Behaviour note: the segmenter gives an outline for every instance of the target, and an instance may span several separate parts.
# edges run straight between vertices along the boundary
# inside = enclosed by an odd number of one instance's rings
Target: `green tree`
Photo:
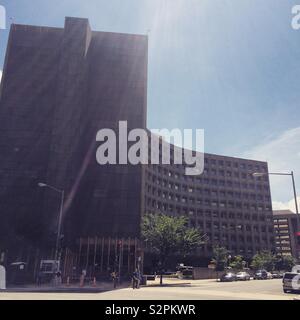
[[[222,271],[224,271],[225,267],[227,266],[229,253],[227,249],[224,247],[219,246],[215,246],[213,249],[213,259],[212,261],[215,265],[215,269],[217,272]]]
[[[186,255],[189,254],[203,243],[201,235],[197,229],[188,227],[188,220],[184,217],[174,217],[160,214],[154,215],[150,214],[144,216],[142,220],[142,237],[152,250],[158,254],[160,265],[160,283],[162,286],[163,276],[163,270],[165,267],[167,260],[171,255],[178,254]]]
[[[230,267],[236,270],[243,270],[244,266],[245,268],[246,263],[243,259],[243,257],[239,255],[238,255],[234,257],[232,261],[231,261],[229,265],[230,265]]]
[[[263,251],[253,256],[255,257],[252,258],[251,266],[252,268],[257,270],[260,269],[265,269],[268,271],[273,271],[275,267],[276,259],[276,258],[272,252],[267,251]]]
[[[296,263],[296,261],[291,255],[283,256],[279,255],[276,257],[276,261],[275,265],[277,270],[287,271],[291,271],[291,270]]]

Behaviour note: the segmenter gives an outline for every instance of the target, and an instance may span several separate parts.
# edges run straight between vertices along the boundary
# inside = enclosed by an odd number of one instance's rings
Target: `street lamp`
[[[62,190],[52,186],[45,183],[40,182],[39,184],[38,182],[38,186],[42,188],[49,188],[55,191],[61,195],[61,200],[59,216],[58,222],[58,226],[56,242],[55,253],[55,261],[59,261],[60,263],[60,258],[58,254],[59,252],[59,244],[61,237],[62,215],[63,216],[64,197],[64,190]]]
[[[292,180],[293,191],[294,195],[295,207],[296,211],[297,227],[297,231],[300,231],[299,229],[300,227],[300,217],[298,207],[296,190],[295,183],[294,174],[292,170],[291,173],[273,173],[257,172],[253,173],[253,176],[256,177],[261,177],[266,175],[270,175],[287,176],[291,176]]]

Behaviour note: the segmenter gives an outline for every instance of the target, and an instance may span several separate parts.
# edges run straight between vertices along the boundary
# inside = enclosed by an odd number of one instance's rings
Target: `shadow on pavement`
[[[117,286],[117,288],[113,288],[113,285],[110,283],[100,283],[93,286],[86,286],[82,287],[76,286],[62,286],[58,287],[48,286],[36,286],[34,285],[30,286],[9,287],[5,290],[1,291],[0,292],[21,293],[99,293],[117,290],[126,288],[130,287],[130,283],[125,282]]]
[[[190,287],[191,285],[191,283],[187,283],[189,282],[185,283],[180,283],[170,284],[168,283],[160,285],[159,283],[157,284],[158,283],[153,284],[149,284],[146,286],[142,286],[143,288],[160,287]]]

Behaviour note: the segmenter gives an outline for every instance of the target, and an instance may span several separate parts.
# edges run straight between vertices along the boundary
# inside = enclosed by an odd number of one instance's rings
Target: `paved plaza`
[[[0,300],[22,300],[26,299],[33,300],[293,300],[300,296],[296,294],[284,294],[282,290],[282,279],[264,280],[253,280],[245,282],[237,282],[221,283],[214,280],[170,280],[164,280],[165,285],[162,287],[159,286],[158,280],[149,282],[147,287],[143,287],[138,290],[134,290],[130,288],[125,288],[94,293],[88,292],[83,293],[79,292],[73,293],[68,292],[52,293],[45,293],[33,292],[29,293],[23,292],[4,292],[0,293]]]

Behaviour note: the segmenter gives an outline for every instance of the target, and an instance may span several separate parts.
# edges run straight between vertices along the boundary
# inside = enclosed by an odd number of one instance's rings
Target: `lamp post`
[[[290,173],[273,173],[257,172],[253,173],[253,176],[256,177],[261,177],[266,175],[270,175],[287,176],[291,176],[292,182],[293,190],[295,205],[296,212],[297,226],[297,232],[299,232],[300,226],[300,217],[298,207],[296,190],[295,183],[294,174],[292,170]]]
[[[60,263],[59,250],[59,245],[61,237],[62,218],[63,214],[64,198],[64,190],[62,190],[52,186],[45,183],[40,182],[39,184],[38,182],[38,186],[42,188],[49,188],[55,191],[61,195],[61,201],[59,214],[58,225],[57,236],[56,240],[55,255],[55,261],[59,261]]]

